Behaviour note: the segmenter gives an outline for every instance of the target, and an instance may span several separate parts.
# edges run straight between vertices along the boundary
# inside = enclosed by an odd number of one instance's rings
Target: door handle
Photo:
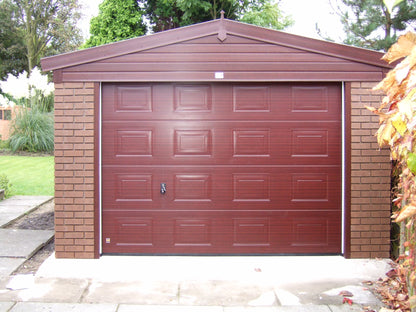
[[[163,196],[165,194],[167,190],[166,189],[166,183],[161,183],[160,186],[160,192]]]

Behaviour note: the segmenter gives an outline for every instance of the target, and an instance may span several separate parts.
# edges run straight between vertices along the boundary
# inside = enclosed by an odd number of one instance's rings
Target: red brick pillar
[[[356,82],[351,84],[351,258],[373,258],[377,257],[388,258],[390,250],[390,184],[391,164],[388,150],[380,150],[375,135],[379,125],[378,116],[367,110],[365,106],[379,107],[383,96],[371,89],[378,83]]]
[[[94,198],[94,96],[94,83],[61,83],[55,85],[55,232],[55,249],[57,258],[91,258],[95,257],[94,217],[95,213]]]

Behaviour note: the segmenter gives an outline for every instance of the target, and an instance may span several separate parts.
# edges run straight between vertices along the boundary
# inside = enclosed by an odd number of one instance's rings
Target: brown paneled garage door
[[[341,85],[336,83],[122,83],[110,83],[102,85],[102,178],[103,182],[102,229],[103,253],[186,254],[262,254],[285,253],[341,253]]]

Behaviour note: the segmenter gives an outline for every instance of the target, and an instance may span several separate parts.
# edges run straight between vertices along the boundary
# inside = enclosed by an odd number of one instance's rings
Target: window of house
[[[11,120],[11,110],[4,110],[3,113],[4,117],[3,115],[4,118],[2,119],[7,120]]]

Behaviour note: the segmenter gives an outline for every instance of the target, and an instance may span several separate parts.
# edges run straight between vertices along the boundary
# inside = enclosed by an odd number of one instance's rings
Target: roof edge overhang
[[[384,68],[391,68],[392,66],[382,59],[384,53],[368,49],[356,47],[338,43],[291,34],[283,31],[279,31],[260,27],[244,23],[229,20],[225,20],[227,34],[232,34],[240,36],[244,36],[248,38],[265,42],[302,50],[309,52],[331,56],[362,63],[378,66]],[[250,36],[243,35],[250,29]]]
[[[218,34],[219,42],[226,41],[226,35],[228,34],[288,47],[335,57],[388,69],[394,67],[381,59],[384,54],[380,52],[317,39],[309,38],[291,34],[281,31],[274,30],[226,19],[215,20],[192,25],[152,34],[81,50],[44,58],[41,61],[43,71],[50,71],[102,60],[127,54],[134,53],[150,49]]]
[[[218,33],[218,29],[217,20],[211,21],[169,30],[134,38],[76,51],[43,58],[41,60],[42,69],[45,71],[55,70],[101,60],[150,49],[175,43],[194,39]]]

